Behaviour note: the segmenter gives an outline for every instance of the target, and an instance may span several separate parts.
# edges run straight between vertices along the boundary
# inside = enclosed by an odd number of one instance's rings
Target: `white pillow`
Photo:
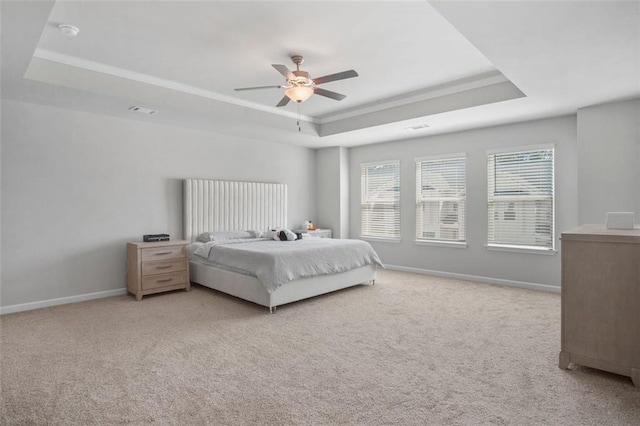
[[[247,230],[248,233],[252,234],[253,238],[265,238],[265,236],[266,233],[271,231],[265,231],[251,230]],[[270,237],[266,237],[267,238],[272,238]]]
[[[239,239],[254,238],[253,234],[247,231],[218,231],[214,232],[204,232],[197,236],[197,241],[202,242],[218,241],[222,241],[232,239]]]

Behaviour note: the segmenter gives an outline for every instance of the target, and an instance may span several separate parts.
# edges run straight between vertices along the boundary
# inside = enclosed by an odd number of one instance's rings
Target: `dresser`
[[[601,225],[584,225],[570,231],[562,233],[561,350],[559,357],[559,367],[566,370],[570,362],[631,377],[635,386],[640,388],[640,230],[619,230],[607,229]]]
[[[127,259],[128,263],[127,274],[127,288],[129,292],[135,295],[137,300],[141,300],[144,295],[179,289],[190,290],[189,270],[187,241],[181,240],[158,242],[127,242]]]

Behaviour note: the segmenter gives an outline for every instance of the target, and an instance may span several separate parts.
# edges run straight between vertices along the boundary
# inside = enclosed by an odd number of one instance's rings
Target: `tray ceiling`
[[[341,2],[226,2],[50,1],[49,2],[3,2],[3,39],[23,40],[20,45],[7,46],[13,58],[26,58],[3,67],[3,96],[142,120],[315,147],[337,145],[347,146],[417,136],[407,128],[419,127],[423,135],[576,111],[580,90],[598,81],[592,72],[583,69],[572,88],[566,74],[586,53],[587,47],[619,58],[618,64],[604,65],[620,87],[598,91],[601,99],[640,94],[631,76],[619,77],[616,66],[637,66],[638,18],[628,19],[633,6],[592,3],[587,6],[553,2],[521,5],[479,2]],[[348,96],[340,102],[315,95],[299,106],[291,102],[284,108],[274,107],[283,94],[281,89],[235,93],[235,87],[283,84],[283,78],[270,64],[284,64],[294,70],[289,57],[296,53],[306,57],[302,68],[315,77],[355,68],[360,77],[328,83],[322,87]],[[549,77],[560,75],[561,90],[570,92],[563,103],[544,91]],[[586,40],[556,37],[575,27],[584,32],[584,24],[596,25],[597,32],[584,33]],[[134,104],[159,111],[152,117],[131,117],[127,107]],[[71,24],[81,29],[76,38],[67,37],[58,30],[58,24]],[[634,46],[611,46],[618,31]],[[301,133],[294,124],[299,115],[303,122]],[[543,19],[543,25],[531,25],[534,18]],[[599,43],[589,43],[589,37],[598,37]],[[549,59],[540,49],[548,49]]]

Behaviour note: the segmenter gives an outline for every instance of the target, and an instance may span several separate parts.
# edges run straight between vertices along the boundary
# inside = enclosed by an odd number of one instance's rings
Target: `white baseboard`
[[[532,283],[479,276],[423,269],[403,266],[385,264],[386,269],[402,271],[464,280],[478,282],[508,286],[551,292],[560,293],[560,287],[543,284]],[[73,296],[65,297],[0,307],[0,315],[43,308],[48,307],[103,298],[123,295],[127,294],[127,289],[123,288]]]
[[[402,271],[457,279],[492,284],[523,288],[549,292],[560,293],[561,289],[560,287],[551,285],[525,282],[478,276],[464,274],[430,270],[425,269],[392,265],[385,264],[386,269]]]
[[[54,306],[91,300],[101,298],[124,295],[128,293],[126,288],[121,289],[110,290],[74,296],[65,297],[46,300],[6,306],[0,308],[0,314],[6,314],[37,309]]]

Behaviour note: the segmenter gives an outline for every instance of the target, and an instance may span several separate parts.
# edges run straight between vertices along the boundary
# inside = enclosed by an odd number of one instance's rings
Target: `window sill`
[[[524,246],[506,245],[489,245],[484,246],[490,251],[515,252],[520,253],[542,255],[552,256],[556,255],[557,251],[553,249],[539,248],[528,247]]]
[[[454,248],[463,248],[461,249],[467,248],[467,243],[465,242],[446,241],[436,240],[418,240],[414,240],[416,245],[437,246],[441,247]]]
[[[359,238],[366,241],[377,242],[396,243],[400,243],[402,239],[398,238],[388,238],[378,237],[360,236]]]

